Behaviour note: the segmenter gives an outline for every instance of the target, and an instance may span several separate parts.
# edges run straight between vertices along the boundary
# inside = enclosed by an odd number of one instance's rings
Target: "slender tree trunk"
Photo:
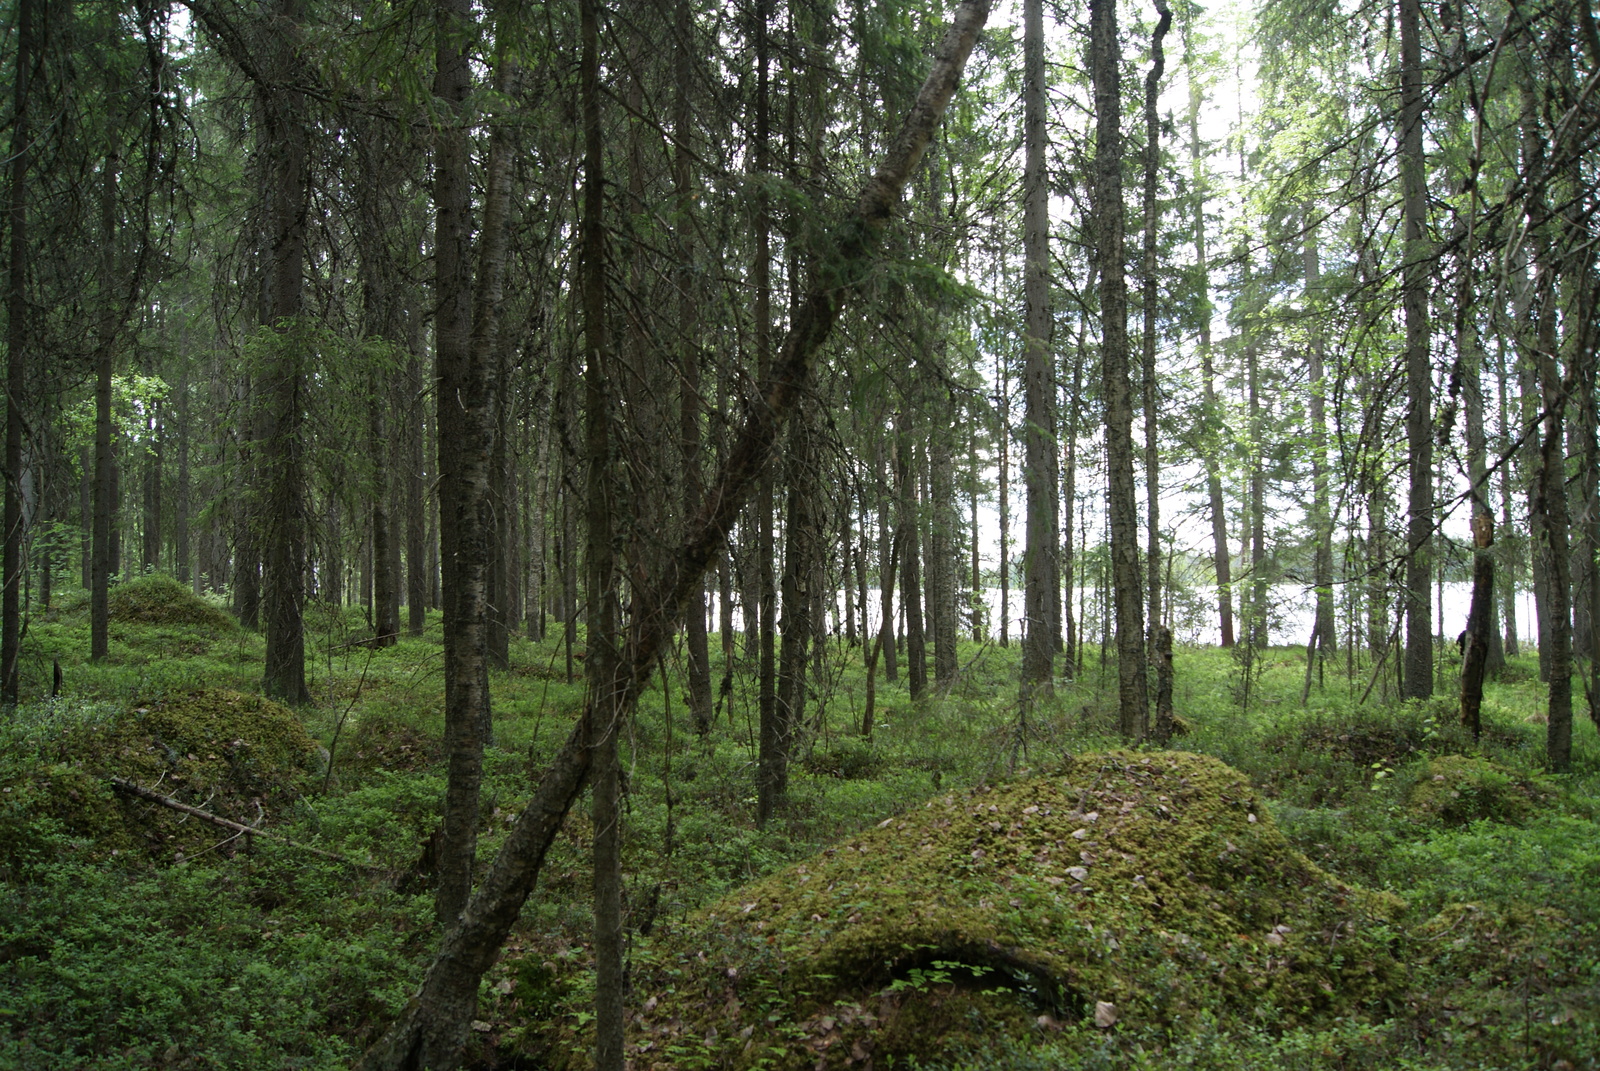
[[[902,410],[897,418],[896,464],[897,510],[896,540],[900,548],[901,600],[905,616],[905,637],[908,693],[913,700],[921,698],[927,688],[927,677],[921,575],[921,542],[919,536],[919,508],[917,490],[917,452],[909,416]]]
[[[1502,531],[1509,533],[1514,532],[1512,513],[1513,490],[1512,479],[1512,422],[1507,394],[1507,375],[1503,342],[1497,353],[1497,374],[1500,456],[1505,459],[1500,468]],[[1504,579],[1500,601],[1504,608],[1504,653],[1507,658],[1519,655],[1519,644],[1516,601],[1516,564],[1515,545],[1511,539],[1502,540],[1503,549],[1499,572]]]
[[[116,336],[116,316],[111,298],[112,277],[115,271],[114,250],[117,157],[113,154],[106,156],[101,203],[101,276],[103,304],[97,339],[96,364],[94,453],[94,529],[90,605],[91,633],[91,659],[98,660],[109,654],[109,586],[114,570],[113,534],[117,526],[116,462],[113,450],[112,393]]]
[[[619,670],[619,598],[612,510],[619,481],[613,475],[610,399],[611,356],[606,321],[603,146],[599,94],[598,3],[594,0],[582,0],[581,17],[580,93],[585,145],[583,212],[580,226],[584,331],[585,437],[587,458],[586,537],[588,628],[586,739],[594,781],[592,804],[596,1046],[596,1071],[619,1071],[623,1068],[624,1000],[621,857],[620,771],[616,743],[628,710]]]
[[[815,578],[822,538],[821,518],[816,508],[816,465],[819,459],[813,443],[814,432],[804,407],[791,418],[787,473],[788,493],[785,565],[781,584],[783,612],[776,717],[770,727],[763,721],[759,758],[758,825],[765,827],[787,797],[788,764],[792,740],[803,716],[806,687],[806,660],[813,629]]]
[[[187,585],[198,578],[193,577],[192,562],[191,508],[192,482],[190,463],[191,435],[189,361],[186,331],[181,339],[179,357],[180,369],[175,390],[177,396],[176,431],[178,458],[178,469],[174,510],[174,569],[176,580]]]
[[[1052,367],[1048,200],[1046,165],[1046,97],[1042,0],[1024,0],[1024,305],[1024,476],[1027,494],[1023,649],[1021,665],[1022,700],[1026,704],[1036,695],[1049,696],[1053,691],[1053,603],[1060,599],[1055,553],[1054,501],[1057,496],[1054,399]]]
[[[953,470],[948,428],[935,428],[928,441],[931,524],[929,564],[934,648],[934,674],[936,683],[945,689],[954,684],[959,668],[957,649],[959,630],[956,575],[960,538],[956,509]],[[955,412],[956,398],[946,396],[948,409]]]
[[[1430,253],[1425,238],[1427,198],[1423,134],[1424,93],[1420,24],[1420,0],[1399,0],[1401,55],[1401,130],[1399,154],[1405,236],[1402,302],[1405,323],[1407,392],[1408,404],[1406,421],[1409,471],[1406,584],[1405,698],[1427,698],[1433,694],[1433,624],[1429,588],[1432,567],[1433,481],[1432,374],[1428,301]]]
[[[1212,347],[1212,326],[1205,218],[1205,188],[1198,120],[1203,90],[1192,66],[1193,52],[1188,19],[1184,26],[1185,63],[1190,65],[1190,90],[1188,119],[1193,199],[1193,237],[1196,259],[1196,276],[1201,289],[1200,302],[1199,346],[1202,366],[1202,395],[1204,418],[1201,452],[1206,475],[1207,497],[1212,530],[1213,560],[1217,583],[1217,605],[1220,645],[1227,650],[1235,644],[1231,572],[1231,561],[1219,461],[1222,422],[1219,415]]]
[[[1140,581],[1135,483],[1133,478],[1132,393],[1129,379],[1121,158],[1120,54],[1114,0],[1090,0],[1090,52],[1097,132],[1091,203],[1097,270],[1101,278],[1102,358],[1102,390],[1105,407],[1109,491],[1108,508],[1115,605],[1119,687],[1119,729],[1125,738],[1136,742],[1147,734],[1146,658]]]
[[[429,598],[426,544],[428,499],[425,482],[423,411],[419,401],[422,391],[422,371],[416,349],[412,345],[407,355],[405,381],[407,394],[404,445],[406,461],[404,484],[406,521],[405,542],[407,596],[407,632],[416,638],[424,633]]]
[[[1165,0],[1155,0],[1159,18],[1152,35],[1152,66],[1145,79],[1144,117],[1146,132],[1143,183],[1142,309],[1142,377],[1144,415],[1147,543],[1145,580],[1148,593],[1148,626],[1152,650],[1157,650],[1158,674],[1171,671],[1171,659],[1160,659],[1157,632],[1162,626],[1159,458],[1156,365],[1158,283],[1157,278],[1157,232],[1160,218],[1157,193],[1160,158],[1160,125],[1156,109],[1165,62],[1162,42],[1172,23],[1172,14]],[[1164,690],[1170,695],[1170,680]]]
[[[1000,618],[999,641],[1002,648],[1009,647],[1010,629],[1010,607],[1009,603],[1011,583],[1010,530],[1010,453],[1011,439],[1009,378],[1004,358],[1000,357],[997,362],[999,385],[999,406],[997,434],[998,448],[998,496],[999,542],[998,574],[1000,589]]]
[[[3,591],[0,595],[0,706],[13,707],[19,698],[23,532],[22,485],[24,421],[29,345],[27,331],[28,219],[28,178],[33,151],[29,104],[36,59],[34,0],[18,0],[16,11],[16,53],[14,59],[14,104],[10,151],[7,289],[7,351],[3,577]],[[104,650],[96,649],[93,658],[104,656]]]
[[[472,295],[468,250],[470,190],[465,104],[470,88],[468,44],[474,35],[470,5],[464,0],[439,0],[436,8],[437,68],[433,92],[444,105],[444,127],[437,135],[434,175],[436,301],[435,328],[439,525],[445,656],[445,744],[448,773],[437,868],[436,917],[443,927],[454,925],[470,897],[477,832],[486,696],[486,593],[487,535],[479,512],[486,498],[489,441],[485,421],[489,370],[478,363],[472,328]]]
[[[1312,520],[1315,545],[1313,576],[1315,595],[1314,640],[1318,662],[1324,662],[1337,652],[1338,642],[1334,611],[1333,568],[1333,534],[1334,520],[1330,498],[1330,481],[1327,441],[1326,406],[1327,384],[1324,367],[1325,348],[1319,320],[1320,261],[1313,207],[1308,203],[1303,214],[1304,238],[1302,248],[1302,259],[1307,307],[1312,334],[1308,347],[1309,407],[1313,491]]]

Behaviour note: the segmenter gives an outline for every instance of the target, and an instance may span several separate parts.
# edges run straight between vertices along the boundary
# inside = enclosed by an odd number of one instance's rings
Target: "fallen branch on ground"
[[[337,862],[370,872],[380,872],[381,868],[353,860],[345,856],[303,844],[282,836],[261,831],[257,828],[227,819],[169,797],[122,778],[113,776],[109,779],[117,790],[202,820],[216,826],[234,831],[239,834],[265,838]]]

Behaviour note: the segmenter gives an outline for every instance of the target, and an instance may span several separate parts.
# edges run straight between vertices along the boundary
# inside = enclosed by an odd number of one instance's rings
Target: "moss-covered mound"
[[[1210,1010],[1258,1017],[1279,1025],[1329,1014],[1351,1014],[1382,1000],[1404,983],[1387,924],[1402,906],[1397,899],[1342,884],[1292,849],[1240,774],[1214,759],[1183,753],[1110,753],[1081,756],[1056,774],[938,799],[716,904],[662,941],[636,965],[634,989],[644,1009],[629,1043],[635,1066],[832,1067],[977,1049],[1002,1032],[1051,1029],[1083,1016],[1110,1030],[1116,1022],[1181,1025]]]
[[[1526,821],[1540,805],[1558,795],[1558,788],[1537,778],[1520,778],[1497,764],[1484,759],[1457,755],[1442,755],[1426,762],[1407,796],[1407,807],[1415,816],[1448,825],[1462,825],[1482,819],[1516,823]]]
[[[108,597],[109,618],[117,622],[159,625],[186,625],[203,626],[232,632],[238,626],[230,616],[196,596],[187,586],[164,574],[152,574],[123,582],[111,590]]]
[[[291,710],[258,696],[223,690],[202,690],[130,709],[109,724],[89,727],[58,743],[53,762],[36,766],[0,787],[0,841],[9,841],[9,851],[0,850],[0,871],[41,861],[53,851],[48,833],[63,834],[72,850],[100,855],[143,849],[164,860],[216,845],[228,838],[228,832],[160,805],[116,793],[111,778],[121,778],[216,815],[252,825],[294,800],[320,761],[319,749]]]

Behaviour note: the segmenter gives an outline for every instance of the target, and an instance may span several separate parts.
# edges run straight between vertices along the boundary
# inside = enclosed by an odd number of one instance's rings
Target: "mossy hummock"
[[[4,786],[4,806],[0,808],[0,834],[9,827],[18,839],[0,858],[0,867],[23,865],[44,850],[36,835],[41,816],[95,857],[142,847],[161,858],[194,851],[219,841],[214,829],[148,803],[115,798],[109,778],[115,775],[214,813],[243,822],[257,822],[270,810],[295,798],[319,762],[320,751],[292,710],[259,696],[220,689],[203,689],[132,707],[105,726],[86,726],[58,742],[56,761]]]
[[[865,1060],[980,1050],[998,1032],[1062,1029],[1075,1021],[1177,1026],[1206,1012],[1242,1013],[1275,1024],[1360,1012],[1404,986],[1404,971],[1391,952],[1390,922],[1403,908],[1399,899],[1341,883],[1291,848],[1242,775],[1214,759],[1177,752],[1112,752],[1078,757],[1053,774],[941,797],[719,902],[640,954],[634,990],[643,1007],[629,1045],[636,1066],[845,1066]]]

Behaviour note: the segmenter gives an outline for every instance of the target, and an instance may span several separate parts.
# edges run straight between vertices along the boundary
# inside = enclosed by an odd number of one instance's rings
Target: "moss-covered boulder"
[[[1417,818],[1449,825],[1463,825],[1482,819],[1518,823],[1527,820],[1539,805],[1555,798],[1559,790],[1538,778],[1522,778],[1486,759],[1458,755],[1442,755],[1424,763],[1407,795],[1407,808]]]
[[[237,630],[236,622],[227,614],[196,596],[189,587],[164,574],[152,574],[123,582],[110,590],[108,597],[108,612],[111,620],[129,624],[201,626],[228,632]]]
[[[1191,754],[1115,752],[1078,757],[1057,774],[941,797],[715,904],[640,954],[633,987],[643,1008],[629,1041],[634,1067],[832,1067],[982,1048],[999,1035],[1092,1021],[1105,1030],[1131,1022],[1179,1027],[1207,1012],[1240,1013],[1277,1024],[1358,1012],[1383,1000],[1405,982],[1392,950],[1389,922],[1403,906],[1396,898],[1342,884],[1291,848],[1242,775],[1216,760]]]
[[[292,711],[260,696],[209,688],[130,708],[107,723],[86,725],[56,741],[42,764],[19,768],[0,788],[0,871],[22,869],[63,849],[98,857],[141,849],[164,861],[224,842],[229,833],[154,803],[117,795],[111,778],[120,778],[234,821],[253,823],[292,803],[321,762],[321,752]]]

